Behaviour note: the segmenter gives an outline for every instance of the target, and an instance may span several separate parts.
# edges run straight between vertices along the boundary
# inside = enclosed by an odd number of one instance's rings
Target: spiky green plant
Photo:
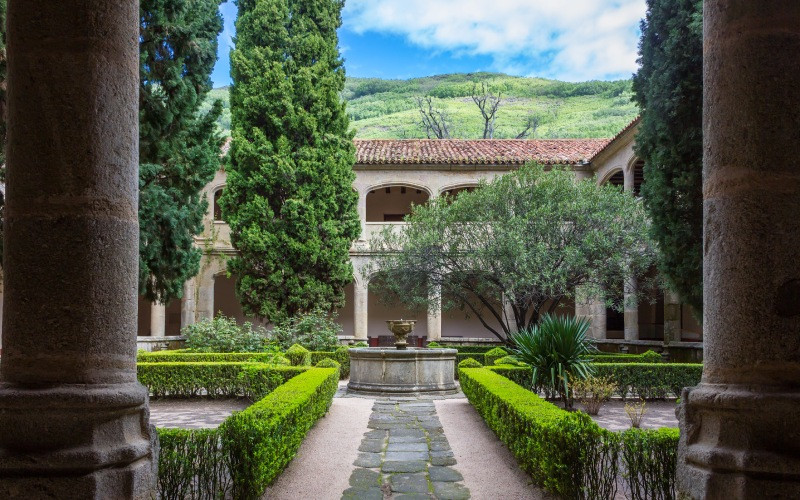
[[[564,403],[565,408],[572,408],[569,386],[572,381],[586,378],[594,373],[590,356],[597,352],[592,340],[586,335],[590,324],[587,319],[568,316],[560,316],[544,314],[539,323],[511,335],[512,351],[516,359],[529,364],[532,368],[532,387],[544,387],[546,392],[558,395]]]

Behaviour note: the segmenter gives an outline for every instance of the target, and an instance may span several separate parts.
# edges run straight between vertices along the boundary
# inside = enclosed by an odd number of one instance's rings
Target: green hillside
[[[479,110],[470,97],[473,83],[485,81],[496,91],[500,90],[503,100],[497,115],[495,138],[513,138],[524,128],[530,116],[535,116],[539,122],[535,138],[567,138],[612,137],[637,116],[639,110],[632,101],[630,80],[571,83],[544,79],[518,77],[489,73],[443,75],[407,80],[385,80],[374,78],[348,78],[343,96],[348,101],[348,111],[358,138],[423,138],[425,134],[419,124],[420,117],[415,98],[422,96],[433,96],[437,106],[445,110],[451,123],[454,138],[482,138],[483,124]],[[227,106],[228,92],[227,87],[212,90],[210,98],[223,100],[226,108],[220,122],[221,129],[228,135],[230,128],[230,114]]]

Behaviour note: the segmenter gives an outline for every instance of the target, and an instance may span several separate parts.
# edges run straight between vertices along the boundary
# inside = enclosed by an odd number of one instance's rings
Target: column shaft
[[[638,311],[637,284],[635,279],[631,278],[625,283],[624,290],[624,336],[625,340],[640,340]]]
[[[664,294],[664,339],[665,343],[673,342],[681,340],[681,307],[680,298],[674,292],[666,291]]]
[[[367,341],[368,337],[368,284],[365,279],[356,279],[354,282],[354,336],[356,341]]]
[[[700,385],[683,393],[681,410],[681,438],[678,464],[679,496],[691,498],[800,498],[800,433],[796,427],[800,409],[800,254],[800,163],[796,157],[800,139],[800,90],[795,77],[800,74],[800,2],[773,0],[706,0],[704,6],[704,106],[703,127],[704,149],[704,374]]]
[[[183,296],[181,300],[181,330],[190,325],[195,323],[196,307],[196,285],[195,278],[192,278],[185,283],[183,289]]]
[[[156,303],[152,303],[151,308],[151,314],[150,335],[153,337],[161,337],[165,336],[166,326],[166,307],[164,304]]]
[[[154,433],[148,422],[147,392],[136,380],[138,228],[138,152],[139,2],[128,0],[8,0],[8,121],[4,261],[5,286],[4,349],[0,375],[0,478],[0,497],[151,498],[154,484]]]
[[[441,309],[441,292],[439,287],[437,287],[431,291],[431,302],[429,305],[427,313],[427,341],[429,342],[441,340],[441,328],[442,324]]]

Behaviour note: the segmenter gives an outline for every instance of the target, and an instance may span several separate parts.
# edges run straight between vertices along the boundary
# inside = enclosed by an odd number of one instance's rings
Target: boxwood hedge
[[[350,369],[350,364],[349,347],[343,346],[333,351],[311,351],[311,364],[315,366],[323,359],[332,359],[340,364],[340,378],[345,379],[349,377]]]
[[[288,365],[288,360],[279,353],[265,352],[218,353],[209,353],[189,352],[185,350],[174,350],[172,351],[164,351],[148,352],[140,351],[137,355],[137,361],[150,363],[163,362],[243,362],[247,361],[265,363]]]
[[[210,397],[225,397],[244,396],[255,400],[260,398],[278,386],[307,369],[302,367],[280,366],[247,362],[163,362],[159,363],[137,363],[137,377],[140,383],[146,386],[153,396],[192,397],[204,395]]]
[[[235,413],[218,428],[210,430],[157,429],[160,441],[158,480],[159,497],[164,499],[215,498],[257,499],[262,496],[265,489],[293,458],[308,430],[329,408],[338,385],[338,370],[334,368],[304,368],[301,373],[280,386],[244,411]]]
[[[530,474],[536,484],[564,498],[614,498],[619,484],[626,484],[629,492],[637,492],[635,498],[674,498],[674,487],[678,430],[637,430],[618,434],[599,427],[588,415],[580,412],[567,412],[546,401],[491,369],[481,368],[460,368],[461,387],[470,402],[502,441],[506,444],[519,461],[521,468]],[[672,496],[662,496],[663,492],[670,492]]]

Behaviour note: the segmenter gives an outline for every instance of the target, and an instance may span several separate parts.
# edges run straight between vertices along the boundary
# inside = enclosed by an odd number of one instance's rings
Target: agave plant
[[[556,394],[563,400],[565,408],[572,408],[572,401],[569,388],[572,381],[584,379],[594,374],[594,369],[590,362],[590,356],[597,352],[592,340],[586,335],[590,324],[587,319],[568,316],[558,316],[545,314],[537,324],[511,335],[513,354],[518,360],[529,364],[532,368],[532,387],[543,387],[551,394]]]

